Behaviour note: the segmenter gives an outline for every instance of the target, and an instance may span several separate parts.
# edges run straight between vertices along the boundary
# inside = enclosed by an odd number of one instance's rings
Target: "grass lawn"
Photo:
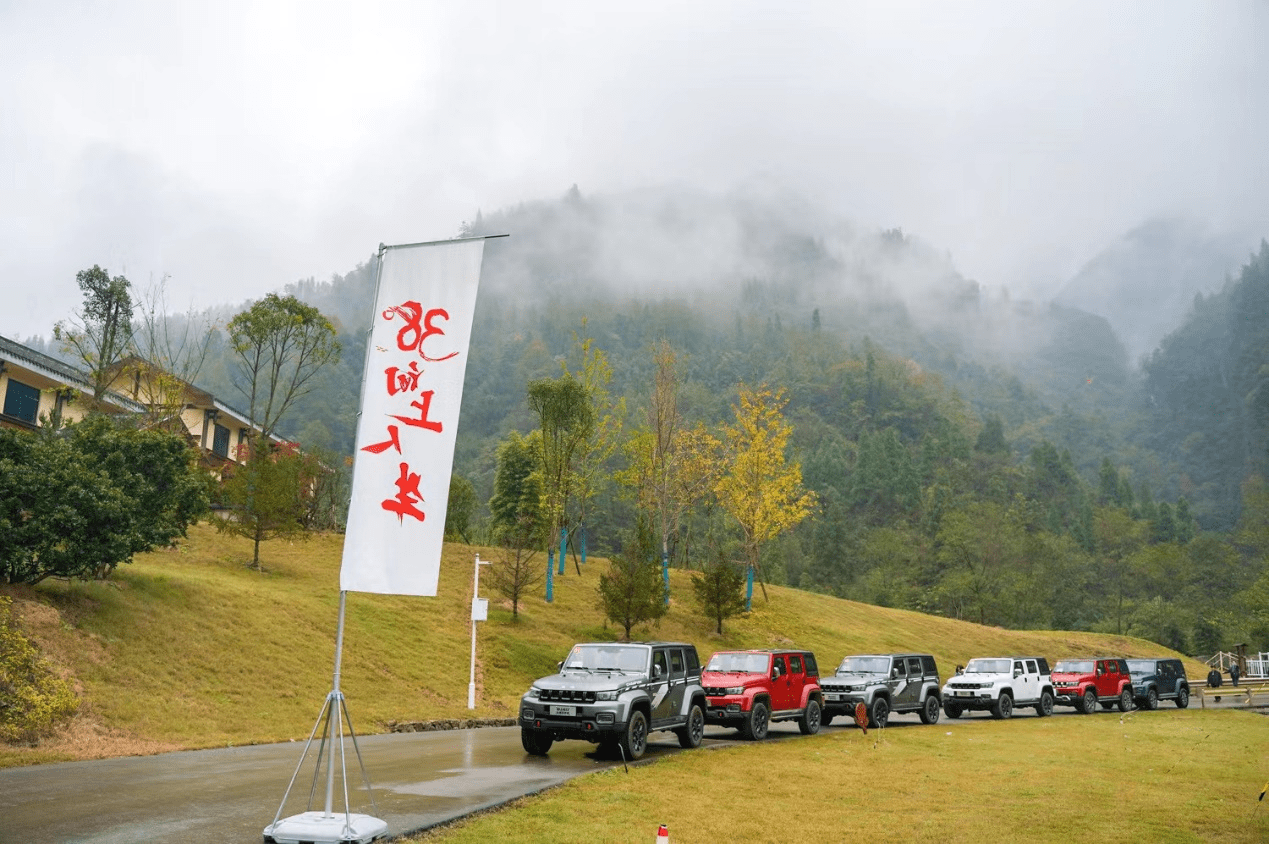
[[[64,733],[35,747],[0,747],[0,766],[306,738],[331,686],[343,536],[321,535],[297,542],[273,541],[261,546],[265,572],[250,570],[251,544],[200,523],[177,548],[138,556],[106,582],[48,582],[35,588],[0,586],[14,601],[15,614],[55,668],[73,681],[81,699],[80,714]],[[491,598],[490,619],[480,625],[477,664],[477,708],[467,710],[472,569],[475,555],[496,561],[497,550],[448,543],[443,552],[439,593],[434,599],[349,593],[341,684],[358,733],[386,732],[393,721],[514,717],[519,697],[534,679],[552,672],[574,642],[616,639],[622,631],[606,624],[597,606],[596,586],[607,561],[591,558],[579,576],[572,561],[555,581],[555,602],[547,604],[539,585],[513,618],[509,603],[481,588]],[[847,654],[896,651],[932,652],[945,676],[974,655],[1036,654],[1053,660],[1072,655],[1174,656],[1157,644],[1127,637],[1055,631],[1015,631],[862,604],[776,586],[768,587],[769,602],[756,593],[752,612],[726,622],[721,637],[691,602],[691,572],[672,570],[670,613],[654,626],[635,629],[636,637],[693,642],[704,661],[715,649],[798,646],[815,651],[826,674]],[[840,788],[808,783],[811,794],[837,794]],[[1186,660],[1192,679],[1206,674],[1201,663]]]
[[[1167,709],[1152,712],[1065,714],[1043,719],[1025,713],[1007,722],[979,716],[925,726],[913,721],[863,733],[854,728],[829,727],[819,735],[678,754],[655,763],[593,774],[504,808],[408,839],[429,844],[480,842],[649,842],[663,822],[676,843],[823,841],[996,842],[1098,841],[1171,842],[1213,841],[1247,844],[1269,840],[1269,802],[1256,799],[1269,776],[1269,718],[1252,712]]]

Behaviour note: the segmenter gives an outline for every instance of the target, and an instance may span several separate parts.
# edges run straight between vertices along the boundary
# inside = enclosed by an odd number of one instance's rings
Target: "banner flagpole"
[[[379,818],[351,812],[342,727],[346,723],[374,811],[378,809],[341,688],[342,659],[347,591],[436,596],[455,437],[484,241],[504,234],[378,247],[374,303],[360,394],[352,485],[341,569],[333,683],[272,824],[264,828],[264,844],[366,844],[387,836],[387,823]],[[306,812],[280,820],[282,812],[324,717],[325,721]],[[344,810],[335,813],[335,754],[339,754]],[[311,809],[326,757],[324,811]],[[372,377],[380,388],[370,391]]]

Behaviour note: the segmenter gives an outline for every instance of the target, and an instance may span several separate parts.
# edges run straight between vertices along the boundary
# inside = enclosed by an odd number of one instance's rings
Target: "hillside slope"
[[[202,524],[176,549],[141,556],[105,583],[46,583],[36,590],[5,587],[24,626],[58,668],[74,678],[84,704],[67,734],[41,748],[0,750],[0,765],[306,738],[330,688],[337,617],[340,535],[322,535],[300,543],[268,542],[263,548],[264,574],[247,569],[251,545]],[[596,584],[607,562],[591,558],[579,578],[570,559],[566,575],[556,578],[554,604],[544,603],[541,589],[522,605],[518,622],[498,599],[491,600],[490,620],[479,627],[476,712],[466,710],[469,675],[471,575],[474,555],[494,560],[495,550],[450,544],[444,550],[439,596],[426,598],[349,593],[341,685],[358,733],[383,732],[394,721],[513,716],[520,696],[534,678],[552,672],[574,641],[614,639],[621,631],[605,624],[596,606]],[[704,658],[719,648],[795,645],[813,650],[827,672],[847,653],[911,650],[933,652],[945,676],[972,656],[996,653],[1040,654],[1052,659],[1078,654],[1154,655],[1169,652],[1149,641],[1087,633],[1007,630],[905,611],[876,607],[769,585],[769,603],[756,594],[753,613],[729,621],[721,638],[693,606],[689,572],[671,571],[672,607],[658,626],[638,631],[645,638],[693,641]],[[1187,663],[1192,676],[1202,676],[1200,663]]]

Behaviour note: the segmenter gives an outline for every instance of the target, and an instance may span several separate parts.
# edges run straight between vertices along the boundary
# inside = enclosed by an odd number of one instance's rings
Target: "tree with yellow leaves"
[[[711,491],[718,479],[720,443],[701,422],[693,428],[686,428],[678,408],[679,389],[681,381],[681,361],[668,341],[660,340],[652,349],[656,370],[645,421],[626,443],[628,469],[618,473],[618,479],[633,491],[637,507],[653,527],[659,541],[663,564],[668,564],[671,539],[677,535],[685,514]]]
[[[742,384],[739,390],[739,402],[733,406],[735,424],[723,426],[724,469],[715,485],[714,491],[721,506],[741,527],[746,561],[750,578],[746,596],[746,609],[752,604],[752,577],[758,577],[766,601],[765,575],[761,567],[761,550],[765,544],[802,521],[810,514],[816,500],[814,492],[804,489],[800,464],[787,462],[786,451],[793,427],[784,420],[782,412],[787,402],[782,390],[772,390],[764,384],[754,390]]]

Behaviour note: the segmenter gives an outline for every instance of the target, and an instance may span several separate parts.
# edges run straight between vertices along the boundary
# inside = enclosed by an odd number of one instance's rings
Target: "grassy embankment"
[[[265,544],[263,574],[246,568],[251,546],[198,524],[178,549],[139,556],[106,583],[47,582],[34,589],[6,587],[24,624],[57,667],[74,678],[83,700],[80,716],[64,736],[37,748],[0,748],[0,765],[298,739],[308,735],[331,683],[342,536],[318,536],[306,542]],[[490,620],[480,626],[477,711],[466,710],[472,562],[478,549],[489,560],[495,551],[453,544],[445,549],[438,598],[349,594],[342,685],[358,732],[380,732],[392,721],[511,716],[522,692],[534,678],[551,672],[573,641],[614,638],[620,631],[606,625],[596,607],[595,590],[602,562],[593,558],[579,578],[570,559],[566,575],[556,578],[556,602],[546,605],[539,585],[513,622],[509,608],[491,601]],[[1008,631],[909,612],[879,608],[773,586],[767,604],[758,593],[752,614],[729,621],[721,638],[693,607],[688,572],[672,571],[672,610],[657,626],[638,631],[642,637],[694,641],[704,658],[717,648],[796,645],[814,650],[827,671],[847,652],[932,651],[945,673],[974,655],[1035,652],[1050,657],[1096,653],[1143,655],[1165,653],[1159,646],[1139,640],[1086,633]],[[1189,662],[1190,674],[1201,676],[1201,665]]]
[[[674,841],[859,840],[861,835],[918,841],[1051,840],[1074,830],[1116,830],[1137,840],[1250,842],[1269,839],[1269,809],[1254,800],[1269,769],[1269,720],[1247,712],[1179,711],[1166,704],[1159,712],[1035,718],[1024,712],[1010,723],[975,717],[924,728],[908,715],[883,732],[832,727],[819,736],[677,755],[650,765],[600,773],[425,837],[430,841],[645,841],[667,822]],[[143,556],[106,584],[45,583],[35,590],[4,588],[46,655],[76,682],[83,700],[81,714],[64,735],[39,747],[0,749],[0,766],[306,737],[331,684],[340,537],[265,546],[266,573],[247,570],[250,546],[198,525],[178,550]],[[350,594],[342,684],[359,732],[381,731],[392,720],[509,716],[531,679],[549,672],[575,640],[610,638],[593,601],[600,561],[557,581],[555,604],[529,598],[517,623],[496,603],[480,632],[479,705],[474,714],[466,709],[471,564],[476,549],[451,545],[446,550],[439,597],[431,599]],[[691,607],[688,573],[671,572],[675,602],[668,617],[642,636],[694,641],[704,656],[716,648],[797,644],[817,651],[827,671],[844,653],[908,649],[933,651],[945,673],[971,656],[998,653],[1151,655],[1165,652],[1151,642],[1081,633],[1006,631],[778,588],[747,617],[730,621],[722,638]],[[1202,666],[1188,661],[1191,676],[1202,676]]]

